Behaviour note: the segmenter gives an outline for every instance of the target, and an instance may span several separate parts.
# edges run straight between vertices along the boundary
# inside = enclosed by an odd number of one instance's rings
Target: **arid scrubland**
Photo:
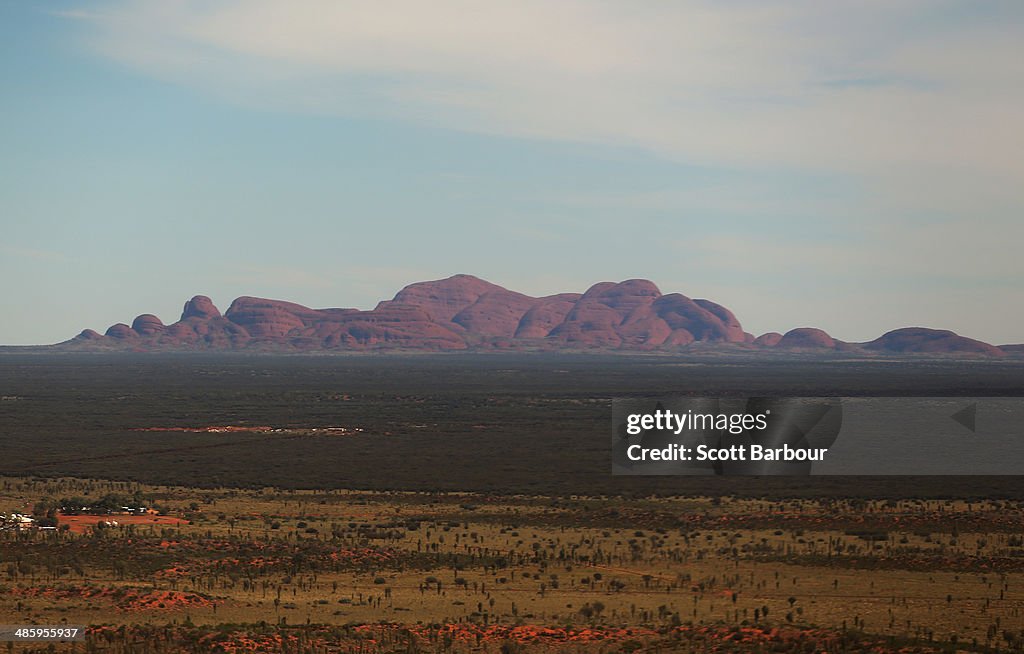
[[[815,648],[951,649],[1016,651],[1024,640],[1024,511],[1013,501],[884,500],[776,500],[652,497],[648,498],[504,496],[474,494],[200,489],[142,486],[119,482],[6,478],[0,484],[3,511],[28,511],[46,498],[131,493],[148,498],[161,514],[124,521],[57,515],[58,528],[9,530],[0,533],[0,623],[90,624],[89,648],[118,652],[130,642],[152,642],[153,652],[216,635],[223,643],[194,651],[279,651],[293,643],[298,651],[386,651],[405,649],[595,647],[611,651],[645,648],[762,645],[769,651],[811,651]],[[103,636],[110,629],[129,629],[130,639]]]

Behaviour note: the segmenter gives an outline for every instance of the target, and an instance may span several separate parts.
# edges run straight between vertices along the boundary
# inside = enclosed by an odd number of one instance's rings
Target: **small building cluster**
[[[29,516],[18,513],[13,513],[9,514],[0,514],[0,530],[20,530],[37,528],[36,520]]]
[[[157,510],[144,506],[126,505],[114,507],[102,505],[83,505],[78,503],[74,504],[64,504],[58,507],[58,512],[63,515],[116,515],[120,514],[137,515],[143,515],[156,514]]]

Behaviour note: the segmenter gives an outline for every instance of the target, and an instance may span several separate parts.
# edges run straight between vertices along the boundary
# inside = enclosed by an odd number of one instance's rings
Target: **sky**
[[[876,0],[788,1],[519,0],[515,2],[371,0],[184,0],[63,2],[0,0],[0,344],[49,344],[149,312],[173,323],[189,296],[208,294],[223,311],[240,294],[285,299],[310,306],[370,308],[408,283],[467,272],[532,296],[585,289],[598,281],[648,277],[663,290],[723,303],[754,334],[815,325],[844,340],[863,342],[902,325],[942,328],[998,344],[1024,340],[1024,2]]]

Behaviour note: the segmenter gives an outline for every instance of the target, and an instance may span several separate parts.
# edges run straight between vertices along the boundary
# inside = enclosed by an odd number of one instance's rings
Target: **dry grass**
[[[604,498],[491,497],[466,494],[242,491],[144,487],[158,505],[189,520],[124,525],[93,535],[82,533],[82,518],[71,533],[0,536],[5,568],[0,568],[0,623],[136,624],[173,620],[203,625],[259,622],[296,624],[351,625],[391,622],[406,625],[448,624],[481,626],[661,630],[690,625],[823,628],[925,640],[1007,646],[1024,628],[1024,550],[1020,539],[1024,517],[1018,506],[1001,502],[909,501],[773,501],[685,498],[627,500]],[[43,497],[69,492],[127,490],[123,483],[7,480],[0,495],[0,510],[22,510]],[[117,596],[152,596],[164,601],[106,601]]]

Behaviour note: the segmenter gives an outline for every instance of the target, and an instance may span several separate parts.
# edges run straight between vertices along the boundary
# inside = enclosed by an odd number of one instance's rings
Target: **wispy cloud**
[[[1024,58],[1019,57],[1024,11],[1018,3],[981,2],[968,13],[960,2],[688,2],[668,3],[523,0],[515,3],[380,1],[292,1],[146,2],[114,1],[88,14],[92,45],[101,53],[154,75],[202,87],[238,101],[285,109],[357,115],[370,113],[462,129],[517,136],[634,146],[681,160],[728,166],[781,166],[862,174],[887,187],[908,187],[930,197],[986,198],[988,179],[1019,186],[1024,180],[1024,164],[1018,154],[1024,145]]]
[[[527,0],[486,4],[471,0],[290,0],[103,0],[66,13],[93,52],[149,76],[190,87],[239,105],[277,112],[377,118],[508,137],[631,148],[629,159],[690,164],[717,172],[702,180],[651,181],[538,190],[532,220],[507,220],[499,238],[543,248],[554,272],[537,278],[518,270],[508,286],[534,293],[585,287],[595,266],[603,271],[614,265],[603,259],[577,278],[561,255],[562,237],[582,261],[588,253],[565,234],[591,234],[587,243],[614,246],[622,224],[660,226],[672,215],[686,236],[685,255],[620,262],[622,269],[649,266],[659,274],[676,265],[677,279],[657,277],[663,287],[712,297],[750,316],[764,315],[786,328],[785,311],[805,312],[807,322],[837,329],[848,323],[865,325],[864,332],[916,321],[914,314],[982,337],[992,322],[981,309],[1022,296],[1018,243],[1024,240],[1024,56],[1024,4],[1011,0],[909,0],[761,1]],[[482,270],[447,270],[446,265],[480,264],[460,245],[453,263],[308,268],[308,272],[268,270],[260,285],[267,293],[311,289],[289,298],[324,305],[335,294],[366,306],[380,297],[381,285]],[[763,291],[796,279],[821,286],[842,282],[844,293],[810,293],[783,306]],[[1013,308],[998,322],[1019,324],[1020,310]],[[835,325],[813,316],[835,315]]]

